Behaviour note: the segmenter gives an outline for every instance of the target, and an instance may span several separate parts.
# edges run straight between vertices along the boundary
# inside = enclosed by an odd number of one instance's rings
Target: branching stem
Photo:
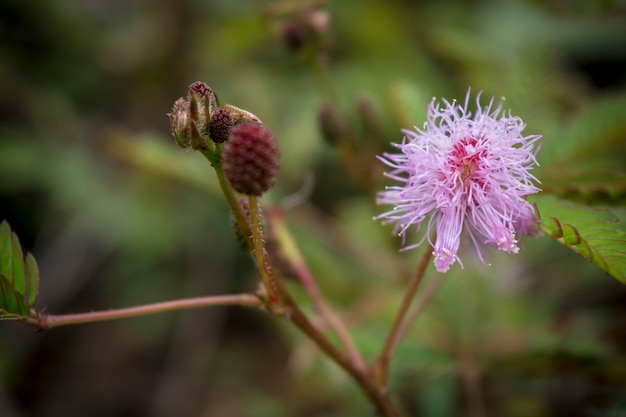
[[[374,365],[373,370],[374,378],[380,386],[385,386],[388,380],[389,366],[393,354],[407,327],[405,323],[406,317],[417,290],[424,276],[432,256],[432,251],[427,248],[419,264],[416,272],[408,286],[398,312],[395,318],[391,329],[386,339],[383,347]]]
[[[232,295],[221,295],[191,298],[162,302],[127,308],[99,311],[84,313],[61,315],[48,315],[40,313],[34,316],[30,316],[24,320],[25,323],[40,330],[45,330],[67,325],[128,318],[147,315],[164,312],[195,308],[234,305],[244,306],[254,308],[261,308],[263,304],[257,296],[250,294],[236,294]]]
[[[310,271],[304,259],[301,254],[297,245],[285,223],[284,214],[278,209],[273,209],[268,211],[267,217],[272,226],[272,230],[280,246],[283,255],[290,265],[307,294],[311,300],[316,311],[325,322],[335,333],[339,338],[348,353],[353,364],[360,370],[365,370],[365,366],[361,355],[344,324],[325,302],[313,275]]]

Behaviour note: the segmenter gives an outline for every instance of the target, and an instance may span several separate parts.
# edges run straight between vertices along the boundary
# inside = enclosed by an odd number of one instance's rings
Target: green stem
[[[389,364],[396,348],[406,328],[405,319],[417,290],[424,276],[432,256],[432,251],[427,248],[417,269],[416,273],[410,282],[390,331],[386,339],[383,347],[374,365],[373,370],[374,379],[378,382],[381,387],[387,384],[389,369]]]
[[[205,151],[202,151],[203,156],[209,161],[214,168],[217,176],[220,187],[230,207],[237,224],[246,240],[249,247],[252,247],[252,243],[250,226],[235,194],[235,193],[226,177],[221,164],[221,158],[222,144],[217,144],[215,154],[211,154]],[[216,163],[215,155],[219,155],[219,159]]]
[[[257,296],[250,294],[235,294],[233,295],[221,295],[191,298],[162,302],[127,308],[74,314],[60,315],[51,315],[39,314],[29,317],[24,320],[25,323],[40,330],[45,330],[67,325],[121,319],[171,311],[195,308],[230,305],[234,305],[245,306],[253,308],[258,308],[262,307],[262,302]]]
[[[271,303],[270,306],[274,308],[278,307],[277,312],[281,310],[282,303],[277,288],[277,283],[281,279],[275,276],[274,270],[270,265],[267,259],[263,243],[262,232],[260,221],[258,201],[256,196],[250,195],[248,198],[250,217],[253,253],[257,266],[261,275],[264,286],[268,294],[268,297]]]
[[[403,324],[399,333],[403,335],[408,331],[408,327],[414,322],[434,296],[445,278],[445,274],[439,273],[429,280],[426,286],[419,296],[413,309],[409,314],[407,319]]]

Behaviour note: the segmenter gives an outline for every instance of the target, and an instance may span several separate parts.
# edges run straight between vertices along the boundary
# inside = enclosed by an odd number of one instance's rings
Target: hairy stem
[[[24,320],[25,323],[40,330],[45,330],[67,325],[128,318],[185,309],[230,305],[236,305],[254,308],[259,308],[263,305],[257,296],[250,294],[235,294],[233,295],[221,295],[191,298],[162,302],[127,308],[109,310],[84,313],[61,315],[51,315],[39,314],[29,317]]]
[[[280,281],[280,277],[275,276],[275,270],[271,266],[267,258],[264,245],[263,244],[262,231],[257,197],[250,195],[248,198],[249,207],[253,249],[253,254],[264,285],[266,289],[272,308],[280,307],[282,303],[277,288],[277,281]]]
[[[248,243],[249,247],[252,247],[252,243],[250,226],[233,190],[225,175],[224,171],[221,165],[221,160],[220,158],[218,163],[214,162],[215,157],[203,150],[202,153],[211,164],[214,167],[218,180],[220,186],[233,215],[242,234]],[[216,153],[221,159],[221,156],[222,144],[216,144]]]
[[[432,251],[427,248],[418,266],[416,273],[413,277],[406,291],[398,312],[395,318],[391,329],[386,339],[383,347],[374,365],[373,370],[374,379],[382,386],[386,385],[388,379],[389,365],[394,352],[406,329],[405,320],[410,307],[416,292],[424,276],[432,256]]]

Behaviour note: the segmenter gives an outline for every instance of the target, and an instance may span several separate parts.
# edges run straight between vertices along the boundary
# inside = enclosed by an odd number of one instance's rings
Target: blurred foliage
[[[42,277],[38,307],[58,314],[106,309],[187,296],[253,290],[256,284],[252,261],[237,248],[226,221],[228,213],[207,163],[199,156],[176,148],[165,115],[193,80],[206,81],[224,101],[257,114],[278,138],[283,158],[278,185],[266,199],[285,205],[314,178],[313,190],[304,202],[289,209],[288,219],[325,296],[348,321],[367,360],[376,357],[420,252],[399,253],[390,229],[370,220],[382,210],[374,205],[373,192],[385,186],[375,154],[401,138],[400,129],[422,124],[430,97],[462,98],[469,86],[487,96],[506,97],[505,107],[525,120],[528,134],[543,134],[537,174],[545,191],[571,202],[610,211],[623,221],[626,190],[626,5],[620,0],[584,1],[537,0],[412,2],[407,0],[277,1],[3,1],[0,7],[0,218],[7,220],[27,251],[36,255]],[[626,288],[550,238],[528,238],[520,255],[489,254],[490,269],[470,260],[446,275],[442,289],[402,343],[393,364],[392,388],[410,416],[482,416],[479,395],[489,416],[623,416],[626,402]],[[0,416],[150,415],[155,416],[362,416],[369,412],[361,393],[303,337],[277,320],[235,308],[194,311],[61,329],[39,334],[10,322],[0,325]],[[284,23],[305,4],[322,4],[332,19],[320,45],[329,72],[316,65],[310,51],[290,52],[281,36]],[[343,170],[341,147],[333,148],[322,140],[316,116],[321,104],[333,99],[350,124],[359,159],[350,173]],[[364,97],[372,102],[376,117],[365,120],[357,105]],[[350,180],[369,173],[364,183]]]

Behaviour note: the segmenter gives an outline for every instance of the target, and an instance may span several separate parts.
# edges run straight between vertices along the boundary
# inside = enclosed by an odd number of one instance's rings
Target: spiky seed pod
[[[249,122],[243,122],[231,128],[230,139],[225,143],[222,156],[225,175],[235,191],[243,194],[259,196],[274,185],[280,167],[279,162],[280,152],[277,145],[276,140],[269,130],[260,124]]]
[[[209,131],[209,136],[212,141],[218,143],[222,143],[229,139],[230,131],[234,123],[234,119],[232,114],[226,107],[219,107],[212,113]]]

